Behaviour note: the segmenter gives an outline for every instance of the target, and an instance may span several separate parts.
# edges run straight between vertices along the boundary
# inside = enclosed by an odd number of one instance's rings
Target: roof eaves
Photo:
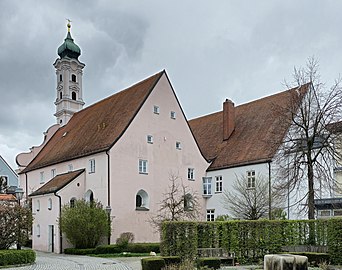
[[[209,172],[210,171],[214,171],[239,167],[250,165],[256,165],[265,163],[269,163],[272,162],[272,158],[267,158],[263,159],[256,160],[241,162],[222,166],[214,167],[208,166],[210,167],[206,170]]]

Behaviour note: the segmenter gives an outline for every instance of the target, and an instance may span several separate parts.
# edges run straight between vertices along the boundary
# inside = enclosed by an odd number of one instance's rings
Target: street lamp
[[[112,210],[111,206],[109,205],[108,204],[105,208],[105,210],[108,216],[108,224],[109,228],[108,241],[108,245],[110,245],[111,229],[110,215]]]
[[[23,196],[24,192],[22,188],[21,187],[17,187],[15,191],[15,195],[19,206],[18,211],[18,234],[17,245],[17,249],[20,250],[21,248],[20,242],[20,238],[21,234],[20,236],[21,231],[20,224],[20,202]]]

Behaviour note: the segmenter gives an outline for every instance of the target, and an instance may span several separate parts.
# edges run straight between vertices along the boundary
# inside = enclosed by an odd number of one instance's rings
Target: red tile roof
[[[228,140],[223,141],[223,112],[221,111],[190,120],[189,124],[203,154],[207,159],[213,161],[208,170],[214,170],[250,164],[253,164],[271,161],[275,154],[283,138],[289,127],[290,117],[283,114],[275,107],[287,107],[294,99],[295,95],[298,96],[298,87],[235,107],[235,129]],[[302,86],[299,90],[300,93],[306,93],[309,84]]]
[[[46,194],[53,193],[61,189],[83,173],[86,169],[81,169],[79,170],[78,170],[62,174],[56,176],[41,187],[29,195],[30,196],[34,196]]]
[[[0,201],[16,201],[16,197],[12,194],[0,194]]]
[[[44,167],[50,165],[69,160],[108,150],[120,138],[131,122],[165,71],[162,71],[126,89],[96,103],[74,114],[67,124],[59,129],[39,153],[25,169],[21,173]]]

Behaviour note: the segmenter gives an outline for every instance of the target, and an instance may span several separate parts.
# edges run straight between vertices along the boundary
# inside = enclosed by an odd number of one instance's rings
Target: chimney
[[[235,110],[234,103],[230,100],[228,99],[227,98],[223,104],[223,140],[225,140],[229,139],[230,135],[231,135],[235,128]]]

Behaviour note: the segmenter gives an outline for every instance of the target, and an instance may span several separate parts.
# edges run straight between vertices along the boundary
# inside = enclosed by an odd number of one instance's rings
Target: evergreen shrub
[[[0,250],[0,266],[4,266],[15,265],[25,264],[34,263],[36,259],[36,253],[32,250]]]
[[[199,269],[207,267],[208,268],[219,269],[220,267],[221,262],[219,258],[199,258],[196,260],[197,268]]]
[[[142,270],[160,270],[166,266],[164,259],[161,257],[148,257],[150,258],[145,258],[141,259]]]
[[[85,255],[94,254],[95,252],[95,248],[80,249],[76,248],[68,248],[64,249],[64,251],[65,254],[74,255]]]
[[[330,261],[330,255],[326,253],[305,252],[288,252],[291,254],[303,256],[305,256],[308,258],[308,262],[312,265],[317,267],[322,263],[329,263]]]

